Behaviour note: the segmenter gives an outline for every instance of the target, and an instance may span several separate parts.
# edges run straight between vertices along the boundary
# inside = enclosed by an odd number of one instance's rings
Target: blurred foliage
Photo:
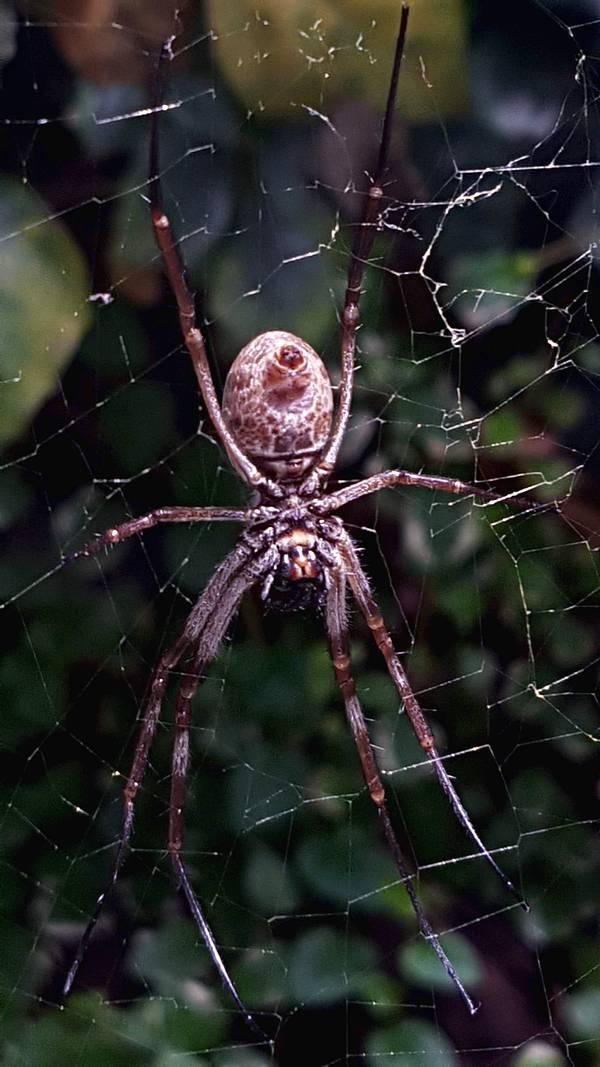
[[[389,1057],[402,1057],[421,1067],[452,1067],[459,1062],[450,1042],[431,1024],[417,1020],[410,1020],[382,1030],[369,1041],[367,1060],[369,1067],[374,1067]]]
[[[29,187],[4,178],[0,184],[0,231],[3,237],[0,255],[2,286],[0,293],[0,376],[3,388],[0,393],[0,444],[5,446],[25,432],[41,404],[54,393],[60,374],[76,349],[89,325],[88,282],[82,254],[66,229],[58,220],[48,220],[48,208]]]
[[[319,0],[310,4],[303,0],[290,0],[284,5],[272,0],[263,3],[259,16],[252,1],[243,0],[234,7],[209,0],[207,20],[215,36],[215,53],[223,74],[248,111],[270,119],[282,117],[301,119],[307,109],[329,110],[328,82],[332,81],[336,94],[349,94],[380,107],[388,89],[388,73],[385,64],[377,61],[397,33],[399,10],[398,0],[372,0],[366,25],[364,0]],[[445,118],[463,113],[466,104],[464,3],[460,0],[413,0],[411,18],[411,30],[405,58],[400,105],[402,114],[414,121],[429,120],[440,105]],[[427,80],[433,91],[431,97],[423,91],[423,79],[417,58],[427,52]]]
[[[168,7],[124,3],[78,13],[69,4],[33,5],[15,37],[16,15],[3,22],[3,208],[0,352],[2,376],[0,500],[2,632],[0,746],[0,1061],[15,1067],[65,1063],[312,1067],[338,1062],[468,1065],[599,1065],[597,758],[598,334],[597,261],[580,250],[595,239],[593,167],[600,148],[585,93],[594,70],[576,59],[598,54],[597,21],[586,28],[565,1],[562,27],[551,4],[415,3],[387,186],[385,222],[366,271],[356,392],[338,475],[351,480],[394,465],[493,484],[509,496],[528,486],[539,501],[560,499],[562,513],[534,514],[411,489],[357,502],[345,512],[398,648],[474,824],[532,908],[519,910],[463,838],[398,707],[397,696],[356,613],[351,614],[353,666],[389,794],[391,814],[415,870],[419,899],[481,1008],[471,1020],[422,938],[364,790],[318,619],[275,615],[249,595],[195,700],[184,848],[190,875],[239,992],[277,1045],[262,1049],[224,993],[173,883],[166,858],[173,684],[137,804],[133,848],[95,932],[74,995],[62,1006],[59,991],[86,920],[105,884],[120,826],[122,792],[150,670],[237,533],[228,527],[162,527],[95,558],[64,565],[65,556],[105,527],[161,504],[243,504],[248,494],[229,470],[200,405],[147,218],[148,84]],[[282,35],[262,62],[257,5],[181,5],[180,47],[168,72],[160,167],[168,208],[206,321],[218,388],[237,349],[259,330],[277,325],[305,335],[337,375],[337,322],[349,251],[374,155],[398,5],[376,5],[333,1],[263,7]],[[331,60],[328,100],[311,97],[291,66],[298,17]]]

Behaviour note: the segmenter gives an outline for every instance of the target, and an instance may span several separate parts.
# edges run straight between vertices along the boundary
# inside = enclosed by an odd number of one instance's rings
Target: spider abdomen
[[[223,398],[223,416],[237,443],[264,473],[283,481],[296,481],[313,465],[327,442],[331,427],[333,404],[331,383],[323,362],[314,350],[303,340],[285,331],[271,331],[258,336],[241,350],[231,367],[226,380]]]

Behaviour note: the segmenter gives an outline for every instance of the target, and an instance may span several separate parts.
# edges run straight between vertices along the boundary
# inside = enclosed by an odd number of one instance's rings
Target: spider
[[[182,672],[176,696],[169,814],[168,851],[176,879],[224,987],[254,1031],[266,1037],[239,996],[192,885],[183,858],[183,818],[193,697],[246,592],[258,584],[264,601],[276,592],[278,599],[304,589],[306,603],[321,606],[333,666],[364,779],[393,859],[414,911],[420,933],[427,940],[472,1015],[478,1009],[447,956],[418,899],[388,811],[384,787],[350,669],[347,611],[348,590],[357,603],[397,690],[403,710],[460,825],[512,895],[528,907],[481,840],[439,756],[433,736],[394,648],[353,542],[336,512],[351,501],[391,486],[414,486],[490,501],[506,501],[519,506],[540,506],[517,493],[503,495],[462,481],[403,470],[388,470],[331,492],[327,490],[346,428],[352,400],[355,350],[363,275],[376,231],[382,228],[381,210],[394,111],[409,14],[409,6],[403,3],[376,165],[350,254],[345,295],[341,312],[341,378],[336,405],[329,376],[319,355],[303,340],[285,331],[267,331],[249,342],[236,357],[226,379],[222,403],[217,398],[185,268],[162,203],[159,170],[158,114],[163,108],[159,98],[153,112],[150,151],[150,209],[155,236],[176,302],[183,338],[197,377],[201,396],[219,440],[237,474],[254,492],[256,502],[245,508],[163,506],[104,532],[69,558],[90,555],[162,523],[235,522],[245,527],[233,549],[217,568],[191,610],[176,642],[161,656],[153,672],[123,799],[122,829],[107,886],[99,896],[64,984],[64,996],[70,992],[109,889],[116,882],[132,836],[135,800],[143,780],[169,677],[177,668]],[[173,38],[163,46],[159,65],[172,54]]]

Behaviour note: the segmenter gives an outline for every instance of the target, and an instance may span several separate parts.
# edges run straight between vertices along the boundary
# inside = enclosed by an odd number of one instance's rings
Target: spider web
[[[152,55],[175,25],[168,5],[0,3],[3,70],[1,504],[2,529],[1,908],[0,1009],[3,1064],[203,1062],[221,1067],[353,1064],[592,1065],[600,1063],[598,916],[598,442],[599,299],[596,205],[600,154],[597,97],[600,12],[594,0],[489,5],[414,1],[383,215],[366,274],[352,419],[337,473],[343,482],[395,466],[461,478],[559,505],[535,514],[405,489],[366,498],[344,512],[409,677],[436,734],[438,747],[481,836],[531,907],[525,914],[506,894],[455,823],[398,706],[395,691],[356,614],[351,616],[353,668],[388,791],[390,809],[425,910],[481,1010],[470,1020],[416,926],[364,789],[317,618],[274,615],[248,596],[195,701],[183,854],[240,995],[277,1044],[259,1044],[226,997],[172,882],[166,853],[172,708],[167,700],[138,802],[132,851],[99,921],[72,998],[62,1006],[60,986],[107,875],[120,830],[121,796],[150,671],[237,533],[227,526],[163,527],[95,558],[64,565],[69,553],[109,526],[161,504],[242,504],[247,500],[205,421],[149,227],[147,153]],[[306,337],[338,375],[337,322],[349,250],[375,154],[399,4],[331,2],[181,7],[161,130],[161,169],[166,201],[207,325],[218,389],[237,349],[264,328],[285,328]]]

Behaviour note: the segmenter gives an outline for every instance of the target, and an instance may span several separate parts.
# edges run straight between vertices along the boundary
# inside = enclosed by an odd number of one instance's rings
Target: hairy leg
[[[144,708],[132,762],[123,795],[123,819],[116,855],[105,887],[97,899],[94,910],[86,926],[63,987],[63,995],[68,996],[88,946],[108,892],[115,883],[126,854],[133,827],[134,804],[146,767],[150,748],[158,722],[161,707],[170,674],[186,651],[197,642],[207,621],[224,602],[229,603],[230,599],[227,595],[239,571],[253,554],[248,542],[240,541],[216,571],[190,613],[181,634],[175,643],[161,656],[150,681],[149,695]]]
[[[337,681],[343,697],[347,716],[360,761],[363,774],[371,799],[376,806],[388,845],[416,916],[420,931],[429,943],[462,997],[470,1013],[474,1014],[478,1008],[465,989],[425,915],[412,884],[412,877],[402,853],[387,810],[384,788],[372,749],[364,716],[355,689],[354,681],[350,672],[349,647],[346,618],[346,601],[344,567],[340,562],[340,566],[326,569],[327,595],[326,624],[331,656]]]
[[[203,674],[215,656],[232,617],[245,591],[266,576],[276,562],[277,550],[273,549],[263,554],[262,558],[248,561],[226,589],[197,639],[196,647],[180,683],[176,699],[175,716],[175,735],[173,748],[169,824],[168,849],[177,879],[182,888],[189,908],[199,933],[226,990],[254,1032],[263,1040],[269,1040],[243,1003],[231,978],[193,887],[182,857],[183,818],[189,750],[189,735],[192,713],[191,704]]]
[[[392,122],[396,99],[400,70],[404,49],[409,10],[407,5],[403,3],[381,137],[373,181],[365,198],[364,212],[351,249],[344,303],[341,313],[341,377],[338,400],[330,439],[315,471],[309,477],[307,485],[316,485],[330,474],[334,467],[346,428],[352,399],[356,337],[359,321],[359,305],[364,272],[380,220],[382,200],[384,194],[383,181],[388,162],[392,130]]]
[[[522,510],[530,509],[536,512],[559,510],[555,502],[543,503],[535,500],[518,488],[502,493],[486,489],[480,486],[455,479],[425,475],[404,470],[388,470],[347,486],[324,497],[314,505],[314,510],[320,514],[328,514],[359,498],[384,489],[400,485],[414,486],[461,496],[471,496],[484,502],[496,503],[501,502]]]
[[[432,765],[436,775],[458,821],[501,880],[506,888],[527,911],[528,909],[520,894],[498,865],[477,833],[436,749],[433,735],[402,667],[371,591],[365,574],[361,566],[355,549],[349,536],[344,534],[340,546],[340,551],[345,563],[350,587],[375,641],[384,658],[388,671],[401,698],[403,706],[416,737]]]
[[[187,283],[184,262],[173,236],[168,216],[164,211],[160,181],[159,154],[159,115],[162,109],[162,95],[161,74],[163,62],[171,56],[171,42],[162,46],[157,69],[155,101],[151,122],[150,153],[150,181],[149,185],[151,217],[155,238],[162,257],[164,268],[177,303],[179,319],[184,341],[191,359],[203,401],[216,433],[234,468],[247,483],[275,498],[281,497],[282,493],[279,486],[261,473],[252,460],[242,451],[224,420],[213,382],[208,360],[204,336],[197,322],[194,297]]]
[[[253,517],[253,509],[239,509],[220,507],[199,507],[167,506],[157,508],[146,514],[127,521],[115,527],[109,528],[96,538],[65,558],[64,562],[68,563],[78,558],[91,556],[104,547],[111,546],[162,523],[194,523],[218,521],[226,521],[246,523]]]

